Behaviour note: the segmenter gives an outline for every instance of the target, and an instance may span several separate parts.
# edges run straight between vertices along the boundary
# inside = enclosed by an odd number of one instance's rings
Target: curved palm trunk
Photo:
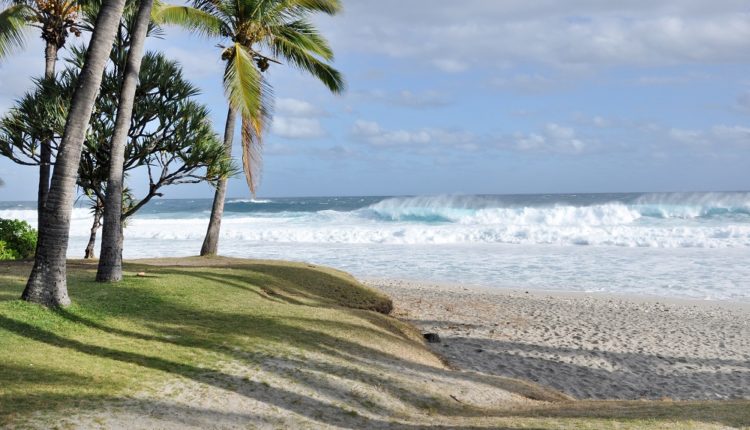
[[[206,235],[202,247],[200,255],[205,256],[216,255],[218,251],[218,242],[226,195],[227,179],[222,179],[217,186],[214,198],[211,215]],[[224,143],[227,155],[231,156],[236,119],[236,110],[230,106],[228,111],[224,136]]]
[[[85,250],[84,259],[95,259],[95,245],[97,233],[101,225],[102,210],[103,210],[98,202],[94,210],[94,218],[90,232],[90,236],[89,241]]]
[[[139,73],[153,4],[153,0],[141,0],[140,5],[132,33],[131,45],[129,49],[120,96],[114,132],[112,137],[109,173],[104,205],[104,218],[100,256],[96,278],[100,282],[114,282],[122,280],[122,226],[123,174],[124,154],[130,126]]]
[[[43,212],[44,223],[40,225],[37,250],[34,265],[25,289],[22,295],[22,299],[48,306],[65,306],[71,303],[67,293],[66,274],[66,255],[69,237],[70,220],[76,189],[76,181],[85,132],[88,126],[96,97],[101,84],[103,72],[107,63],[126,0],[104,0],[101,5],[85,60],[70,107],[63,136],[57,156],[49,193]]]
[[[46,141],[41,143],[40,154],[39,179],[38,190],[38,221],[37,225],[40,226],[44,223],[42,216],[44,206],[46,202],[49,190],[49,186],[51,167],[51,151],[50,142]],[[45,49],[45,79],[52,79],[55,75],[55,70],[58,48],[54,43],[47,42]]]

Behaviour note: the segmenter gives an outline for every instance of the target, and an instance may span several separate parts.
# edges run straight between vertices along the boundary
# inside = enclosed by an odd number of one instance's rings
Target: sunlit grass
[[[385,295],[363,286],[343,272],[295,263],[261,262],[215,258],[159,261],[173,265],[155,266],[142,263],[127,264],[125,280],[115,285],[92,282],[95,266],[74,261],[69,268],[69,286],[74,305],[63,310],[49,310],[17,300],[30,267],[27,263],[3,263],[0,267],[0,424],[23,422],[32,412],[53,413],[61,409],[92,408],[154,390],[175,377],[218,385],[227,379],[220,364],[238,361],[251,368],[274,356],[304,365],[299,358],[322,353],[332,361],[314,365],[315,372],[348,377],[405,399],[431,416],[444,414],[454,426],[541,428],[703,428],[726,425],[738,427],[750,424],[750,402],[582,402],[558,401],[521,408],[478,410],[434,400],[414,385],[388,383],[381,367],[369,364],[376,360],[401,363],[407,368],[426,373],[423,379],[429,382],[431,369],[442,369],[438,358],[426,349],[414,328],[375,311],[388,311],[392,305]],[[368,411],[378,412],[378,404],[364,399],[332,409],[352,418]],[[503,382],[512,391],[553,399],[555,395],[526,385]],[[349,361],[358,363],[357,374],[350,375]],[[262,391],[273,384],[264,382],[256,384]]]

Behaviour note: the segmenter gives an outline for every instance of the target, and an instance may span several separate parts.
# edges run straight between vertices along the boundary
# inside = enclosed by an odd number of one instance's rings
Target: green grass
[[[28,263],[0,263],[0,426],[23,423],[35,412],[52,417],[60,410],[94,410],[107,404],[163,396],[162,387],[174,380],[195,382],[210,389],[216,387],[305,416],[310,409],[309,420],[334,424],[340,415],[364,424],[368,415],[392,416],[372,393],[400,398],[408,408],[399,411],[398,422],[409,421],[408,410],[423,410],[425,415],[459,428],[508,426],[518,428],[701,428],[712,425],[740,427],[750,425],[750,402],[573,402],[544,389],[516,381],[465,374],[452,375],[424,345],[414,328],[382,314],[392,309],[390,298],[363,286],[343,272],[303,264],[244,260],[196,258],[127,263],[124,282],[104,285],[92,282],[95,266],[81,262],[69,263],[69,289],[74,305],[63,310],[49,310],[18,300],[30,267]],[[455,404],[437,389],[430,391],[429,381],[445,375],[474,383],[490,384],[534,398],[556,401],[523,407],[482,409]],[[336,381],[353,381],[351,398],[327,403],[299,393],[306,390],[334,393],[341,390]],[[241,364],[245,376],[240,378],[226,370],[227,363]],[[402,377],[407,374],[426,382],[421,386]]]

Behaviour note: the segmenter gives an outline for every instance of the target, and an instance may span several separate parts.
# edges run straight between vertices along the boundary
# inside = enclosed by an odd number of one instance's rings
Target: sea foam
[[[653,194],[633,198],[574,205],[567,201],[536,201],[523,203],[521,198],[503,200],[489,197],[471,196],[402,197],[382,199],[372,204],[347,210],[319,209],[330,205],[319,203],[313,212],[300,209],[310,203],[281,206],[276,210],[252,210],[255,205],[266,208],[272,201],[233,201],[238,204],[248,203],[248,211],[227,211],[222,227],[223,238],[248,242],[346,244],[488,244],[494,243],[535,245],[648,247],[663,248],[735,248],[750,247],[750,198],[747,193],[727,194],[704,194]],[[176,240],[194,240],[203,236],[209,215],[203,210],[190,212],[164,212],[146,213],[129,221],[125,238]],[[70,236],[88,236],[92,213],[84,208],[74,208]],[[13,208],[0,211],[0,217],[24,219],[35,224],[36,211]]]
[[[387,277],[522,288],[612,292],[682,297],[750,301],[750,193],[675,193],[667,194],[592,194],[516,196],[476,196],[277,198],[264,200],[239,199],[227,201],[219,252],[228,256],[298,260],[333,266],[363,277]],[[196,255],[200,249],[210,213],[211,199],[160,200],[148,205],[126,224],[124,257],[130,258]],[[80,258],[87,243],[92,219],[90,209],[77,207],[72,214],[69,257]],[[20,218],[36,224],[34,203],[0,203],[0,218]]]

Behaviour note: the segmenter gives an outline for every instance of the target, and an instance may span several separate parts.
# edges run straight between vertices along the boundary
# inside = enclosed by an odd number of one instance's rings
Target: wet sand
[[[683,400],[750,399],[750,304],[720,302],[673,300],[572,293],[567,294],[479,288],[455,285],[435,285],[408,281],[366,280],[365,282],[390,294],[396,306],[393,316],[412,322],[423,331],[438,333],[442,341],[430,346],[453,366],[461,369],[529,380],[561,391],[579,399],[668,399]]]

